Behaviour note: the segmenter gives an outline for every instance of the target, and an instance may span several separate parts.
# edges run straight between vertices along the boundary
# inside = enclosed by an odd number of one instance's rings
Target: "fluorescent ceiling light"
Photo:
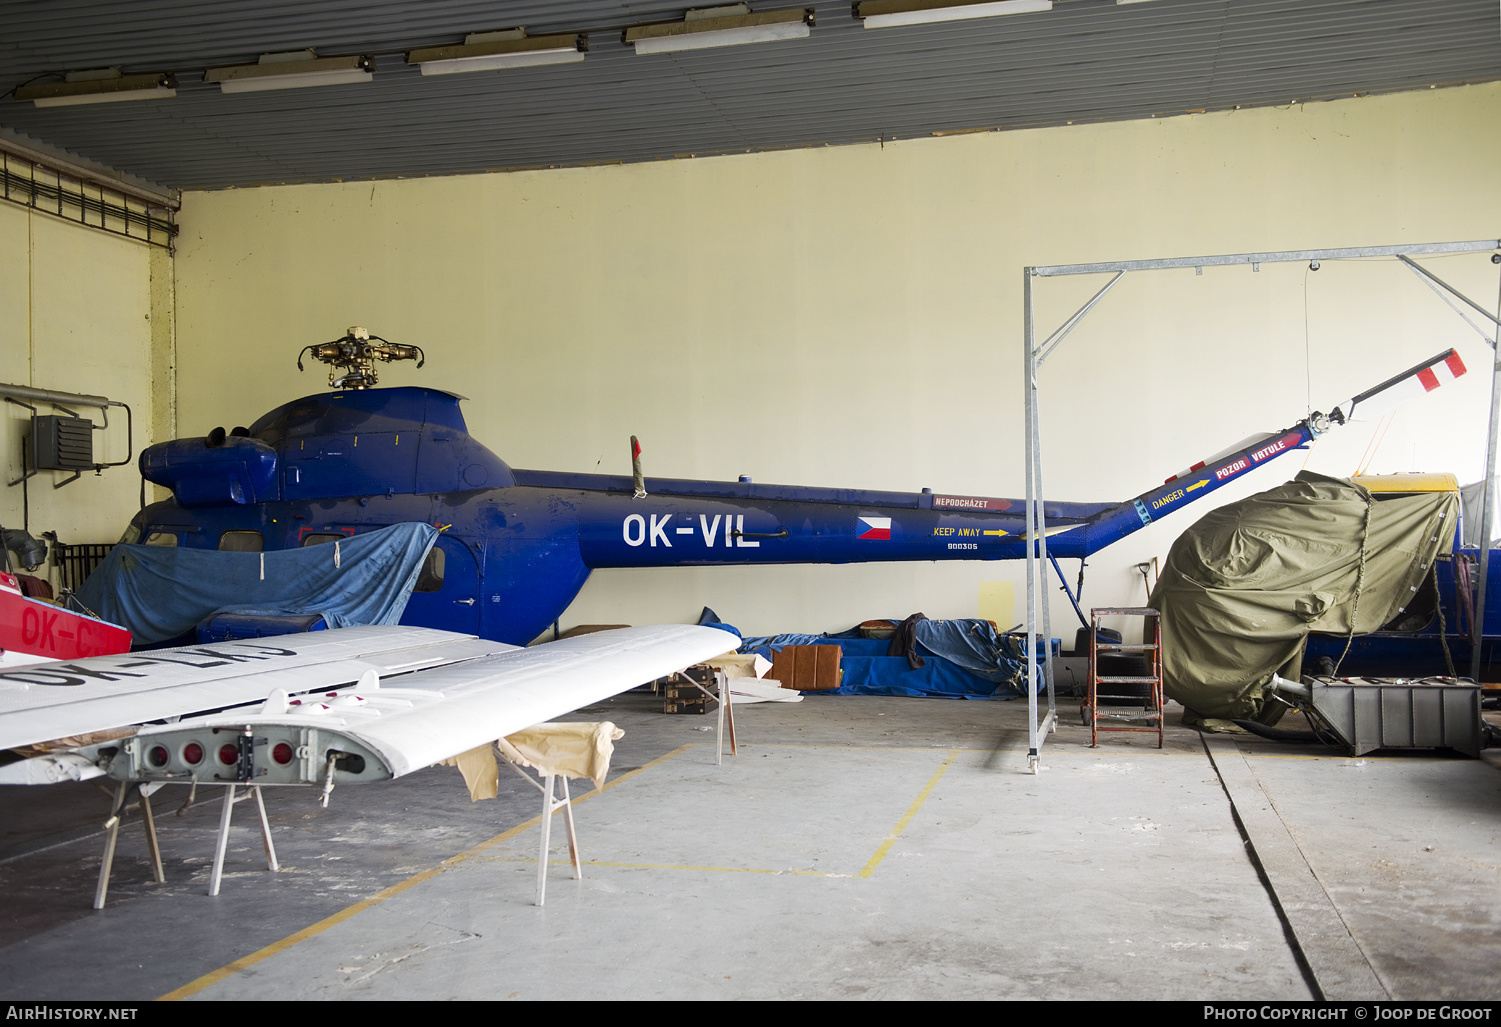
[[[218,83],[223,93],[251,92],[371,81],[374,63],[368,56],[318,58],[311,49],[289,53],[263,54],[257,64],[208,69],[203,76],[206,83]]]
[[[63,83],[50,83],[18,87],[13,94],[16,101],[32,101],[38,107],[46,107],[176,97],[175,79],[171,74],[159,73],[122,76],[118,68],[68,73]]]
[[[866,29],[931,23],[1047,11],[1052,10],[1053,0],[951,0],[867,0],[856,5],[855,16],[863,20]]]
[[[754,13],[744,3],[731,6],[689,10],[685,21],[632,27],[624,32],[623,41],[641,55],[808,37],[814,21],[814,10],[810,8]]]
[[[415,50],[407,54],[406,63],[420,65],[423,76],[491,70],[582,61],[587,49],[587,36],[574,34],[527,38],[523,28],[496,32],[467,34],[464,44]]]

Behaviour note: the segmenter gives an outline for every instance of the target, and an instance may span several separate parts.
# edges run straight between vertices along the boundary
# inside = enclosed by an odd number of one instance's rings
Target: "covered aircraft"
[[[213,549],[280,550],[321,543],[401,522],[422,521],[443,528],[403,615],[402,624],[441,628],[517,645],[533,640],[562,614],[595,568],[767,563],[811,563],[1022,558],[1026,551],[1023,500],[967,496],[650,478],[515,469],[468,434],[457,394],[421,387],[376,388],[375,360],[418,359],[422,352],[353,330],[341,340],[304,349],[330,366],[331,392],[301,398],[276,408],[247,427],[154,445],[141,453],[140,469],[148,480],[172,490],[173,499],[146,507],[133,519],[123,541]],[[1082,558],[1312,440],[1366,406],[1408,390],[1425,391],[1465,370],[1451,349],[1338,406],[1277,432],[1253,437],[1122,503],[1047,503],[1043,512],[1050,556]]]

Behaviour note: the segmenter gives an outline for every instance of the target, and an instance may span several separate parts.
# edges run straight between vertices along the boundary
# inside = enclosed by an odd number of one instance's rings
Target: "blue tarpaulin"
[[[1011,699],[1025,694],[1025,666],[1020,657],[1026,643],[1016,644],[1010,636],[998,635],[990,621],[970,619],[917,622],[916,639],[926,665],[913,669],[904,656],[887,656],[890,643],[883,639],[864,639],[854,630],[836,635],[786,634],[745,639],[740,652],[757,652],[768,658],[787,645],[828,644],[841,646],[841,687],[808,694],[881,695],[983,699]]]
[[[995,685],[1012,686],[1017,694],[1024,694],[1023,678],[1025,674],[1023,658],[1026,643],[1015,636],[1001,635],[989,620],[979,619],[922,620],[915,625],[915,636],[921,655],[942,658]]]
[[[129,628],[137,644],[164,641],[193,630],[204,617],[224,612],[284,615],[321,613],[330,627],[398,623],[439,529],[424,523],[404,523],[328,543],[297,549],[259,553],[118,544],[77,592],[77,599],[101,618]]]

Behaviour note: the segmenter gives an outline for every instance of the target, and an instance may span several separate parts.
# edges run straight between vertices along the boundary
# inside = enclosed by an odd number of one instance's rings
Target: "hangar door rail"
[[[1231,254],[1053,266],[1024,267],[1024,386],[1026,482],[1027,594],[1027,651],[1036,655],[1040,639],[1052,638],[1045,583],[1047,552],[1039,420],[1038,369],[1064,339],[1128,272],[1209,266],[1250,265],[1254,272],[1263,263],[1308,263],[1316,270],[1319,261],[1367,258],[1394,258],[1404,264],[1477,331],[1496,354],[1499,318],[1412,260],[1413,256],[1493,251],[1501,249],[1501,240]],[[1033,279],[1091,274],[1112,274],[1103,287],[1041,343],[1036,342]],[[1038,659],[1028,660],[1029,770],[1038,773],[1040,752],[1046,735],[1056,730],[1057,713],[1051,643],[1042,644],[1042,666],[1047,698],[1047,712],[1039,719]],[[1501,363],[1493,359],[1492,399],[1486,461],[1487,474],[1482,523],[1489,526],[1493,507],[1494,471],[1501,392]],[[1484,609],[1487,573],[1480,577],[1479,609]],[[1478,313],[1488,325],[1477,324],[1469,314]]]

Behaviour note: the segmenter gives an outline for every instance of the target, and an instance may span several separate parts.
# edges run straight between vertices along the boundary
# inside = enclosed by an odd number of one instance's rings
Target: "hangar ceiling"
[[[808,38],[674,53],[638,55],[621,38],[627,27],[684,19],[685,7],[661,0],[7,0],[0,35],[0,128],[170,187],[212,187],[622,162],[1137,118],[1311,101],[1501,79],[1501,14],[1496,0],[1153,0],[1119,5],[1113,0],[1056,0],[1051,11],[898,28],[866,29],[847,2],[808,2],[817,19]],[[519,26],[530,34],[588,33],[588,58],[577,63],[431,77],[404,62],[407,50],[461,43],[466,34]],[[370,55],[376,70],[368,83],[228,94],[202,79],[207,68],[256,62],[261,54],[314,48],[319,56]],[[11,95],[22,84],[60,81],[63,73],[108,67],[177,76],[175,98],[42,108]],[[793,8],[784,0],[750,4],[756,12]]]

